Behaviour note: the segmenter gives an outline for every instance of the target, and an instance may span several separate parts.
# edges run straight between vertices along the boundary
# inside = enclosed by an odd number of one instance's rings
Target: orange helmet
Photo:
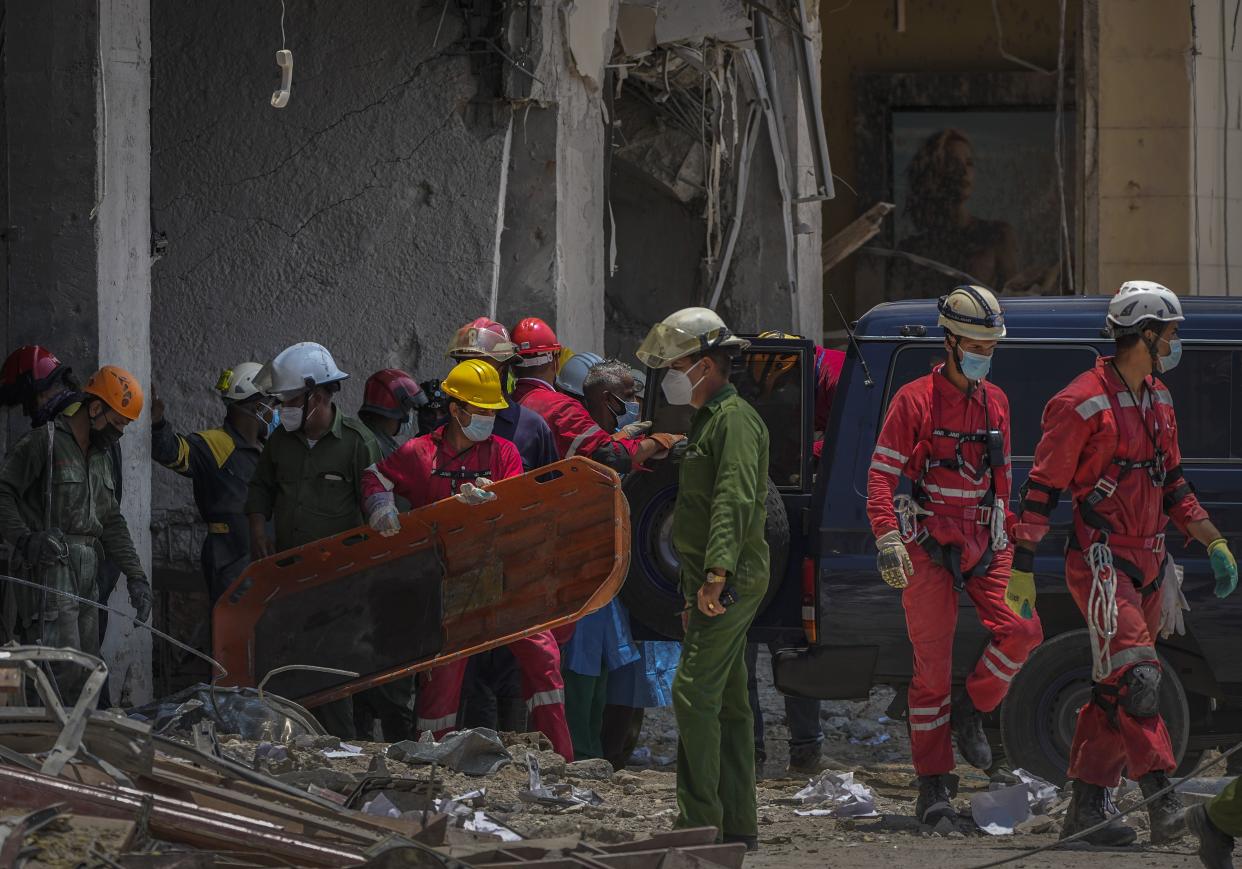
[[[519,322],[512,332],[512,340],[520,357],[516,364],[520,367],[537,367],[553,361],[563,349],[553,329],[542,319],[535,317],[528,317]]]
[[[136,378],[129,372],[117,366],[105,365],[91,376],[84,389],[85,393],[99,398],[114,411],[130,421],[137,420],[143,408],[144,398],[142,389]]]

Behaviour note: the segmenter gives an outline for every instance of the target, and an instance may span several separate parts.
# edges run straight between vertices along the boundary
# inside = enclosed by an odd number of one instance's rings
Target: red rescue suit
[[[632,470],[632,457],[638,441],[615,440],[611,433],[605,432],[590,416],[579,400],[556,390],[548,383],[538,378],[518,378],[511,397],[524,407],[536,412],[545,419],[554,436],[560,459],[581,455],[600,462],[623,474]]]
[[[1073,530],[1066,557],[1066,578],[1070,593],[1086,618],[1094,576],[1083,554],[1095,543],[1107,540],[1116,579],[1117,630],[1109,645],[1109,672],[1096,683],[1095,700],[1081,709],[1071,752],[1069,778],[1104,787],[1116,786],[1124,769],[1132,780],[1157,769],[1172,773],[1175,765],[1169,734],[1159,715],[1135,716],[1122,701],[1128,689],[1124,676],[1138,664],[1159,667],[1154,645],[1161,614],[1160,584],[1166,558],[1163,532],[1170,516],[1179,529],[1208,516],[1182,475],[1176,418],[1168,390],[1154,377],[1149,377],[1137,402],[1108,358],[1103,358],[1050,400],[1043,413],[1041,438],[1013,532],[1015,539],[1037,543],[1048,531],[1050,515],[1064,489],[1074,502]]]
[[[520,454],[512,442],[493,436],[459,453],[453,452],[444,439],[444,426],[427,435],[410,440],[387,458],[367,469],[362,478],[363,500],[386,490],[409,501],[413,509],[452,496],[463,483],[481,476],[496,481],[520,475],[523,471]],[[508,645],[520,668],[523,693],[532,724],[549,738],[555,750],[569,761],[574,757],[564,707],[564,685],[560,670],[560,650],[550,631],[544,631]],[[431,730],[436,739],[455,729],[467,659],[461,659],[419,674],[416,702],[417,730]]]
[[[953,642],[958,612],[960,582],[973,602],[980,620],[993,636],[965,685],[978,711],[995,710],[1028,655],[1043,640],[1039,617],[1023,621],[1006,606],[1004,597],[1012,562],[1012,546],[992,551],[991,506],[994,496],[997,509],[1006,510],[1011,488],[1009,410],[1006,395],[995,385],[985,384],[965,394],[952,385],[939,365],[933,372],[904,386],[893,396],[869,469],[867,510],[875,537],[900,529],[916,571],[901,595],[915,660],[908,698],[913,761],[918,776],[949,774],[955,766],[950,734]],[[897,516],[892,502],[902,475],[913,481],[914,502],[931,514],[919,516],[917,533]],[[988,431],[998,432],[1004,449],[989,463]]]
[[[845,352],[815,346],[815,375],[816,381],[814,411],[814,437],[813,454],[817,460],[821,457],[824,446],[831,409],[840,375],[846,358]]]

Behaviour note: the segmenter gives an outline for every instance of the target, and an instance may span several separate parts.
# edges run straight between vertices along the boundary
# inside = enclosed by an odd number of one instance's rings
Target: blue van
[[[820,466],[812,456],[815,351],[810,341],[757,339],[738,364],[733,381],[767,421],[771,435],[768,538],[772,553],[772,585],[752,631],[752,639],[789,644],[774,660],[777,686],[787,694],[824,699],[864,698],[876,683],[898,688],[891,717],[903,717],[912,660],[899,593],[885,585],[875,569],[875,548],[865,510],[866,478],[872,451],[889,401],[900,386],[924,374],[945,355],[934,299],[882,303],[858,321],[834,400]],[[1184,297],[1183,358],[1177,369],[1161,377],[1175,399],[1185,475],[1236,553],[1242,542],[1242,299]],[[1072,506],[1066,497],[1053,515],[1054,529],[1041,545],[1036,561],[1038,605],[1046,639],[1014,680],[1008,697],[990,723],[1011,764],[1063,783],[1077,711],[1090,697],[1091,660],[1084,620],[1068,594],[1061,571]],[[1242,736],[1242,592],[1218,601],[1205,551],[1170,528],[1168,551],[1185,570],[1186,634],[1157,643],[1164,665],[1161,708],[1183,769],[1208,749],[1232,744]],[[996,352],[990,378],[1009,396],[1015,494],[1029,472],[1045,403],[1100,356],[1113,352],[1104,329],[1107,297],[1041,297],[1003,299],[1009,336]],[[678,636],[677,557],[669,534],[677,468],[668,464],[626,480],[634,533],[631,570],[622,594],[642,635]],[[954,680],[960,686],[989,640],[973,611],[960,615],[954,654]],[[647,378],[646,415],[662,430],[686,430],[687,412],[663,404],[657,370]],[[961,595],[962,609],[973,608],[968,596]]]

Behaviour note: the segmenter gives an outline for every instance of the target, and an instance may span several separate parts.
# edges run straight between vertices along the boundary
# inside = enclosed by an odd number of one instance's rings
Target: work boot
[[[975,707],[968,691],[964,690],[953,704],[951,715],[951,726],[958,750],[964,760],[971,765],[982,770],[988,769],[992,764],[992,754],[990,745],[984,732],[982,716]]]
[[[791,746],[788,769],[788,773],[792,776],[815,776],[825,768],[821,753],[821,748],[819,744]]]
[[[1223,832],[1213,824],[1204,804],[1197,804],[1187,810],[1184,817],[1187,828],[1200,840],[1197,853],[1203,865],[1209,869],[1233,869],[1232,853],[1234,848],[1234,838]]]
[[[1163,844],[1177,840],[1185,834],[1185,808],[1179,796],[1172,790],[1147,805],[1150,822],[1150,844]],[[1154,794],[1172,784],[1164,771],[1154,771],[1140,777],[1139,784],[1145,799],[1149,799]]]
[[[749,835],[724,833],[721,838],[724,844],[740,843],[745,844],[747,852],[754,852],[758,850],[758,837]]]
[[[955,824],[958,820],[951,799],[956,789],[953,775],[919,776],[919,794],[915,807],[916,817],[921,823],[934,826],[942,819],[946,818]]]
[[[1072,784],[1072,795],[1060,836],[1061,840],[1104,822],[1107,818],[1104,808],[1106,790],[1102,787],[1075,780]],[[1079,840],[1096,846],[1118,847],[1132,844],[1136,839],[1135,831],[1116,820],[1107,826]]]

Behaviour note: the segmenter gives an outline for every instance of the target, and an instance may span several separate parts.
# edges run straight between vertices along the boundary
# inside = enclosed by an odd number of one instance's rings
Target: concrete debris
[[[387,751],[387,758],[411,764],[436,764],[469,775],[481,776],[494,774],[500,768],[512,762],[512,757],[506,749],[495,731],[485,728],[476,728],[449,734],[439,743],[432,741],[429,733],[425,733],[423,739],[417,742],[408,740],[393,744]]]
[[[660,821],[612,806],[596,791],[576,786],[563,778],[591,779],[620,791],[599,762],[568,764],[545,750],[546,740],[540,735],[466,731],[438,743],[350,744],[319,734],[290,735],[287,741],[228,738],[204,751],[192,728],[175,727],[158,734],[149,723],[86,707],[65,711],[51,694],[43,707],[4,706],[0,716],[0,864],[210,867],[225,853],[230,865],[364,866],[373,868],[417,865],[459,869],[466,865],[523,862],[542,868],[609,865],[622,869],[659,869],[663,866],[740,869],[744,845],[716,846],[716,829],[658,832],[672,822],[668,809],[653,813]],[[60,651],[7,646],[0,670],[29,668],[33,680],[42,660],[70,661]],[[477,781],[480,758],[491,776],[486,787],[462,785]],[[83,655],[82,665],[106,676],[102,661]],[[438,759],[462,761],[457,766],[423,759],[422,752],[439,750]],[[654,784],[646,774],[632,776],[647,790]],[[521,840],[520,856],[499,849]],[[515,749],[526,756],[522,764],[511,762]],[[665,802],[663,781],[654,802]],[[45,759],[57,758],[50,774]]]

